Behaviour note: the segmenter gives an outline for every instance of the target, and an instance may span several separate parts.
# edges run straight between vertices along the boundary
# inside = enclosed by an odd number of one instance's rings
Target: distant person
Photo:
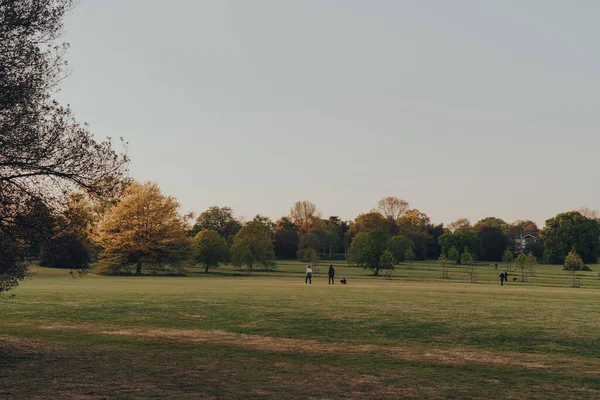
[[[335,269],[334,269],[333,265],[330,264],[328,274],[328,284],[334,284]]]
[[[312,273],[313,273],[312,269],[310,265],[307,265],[306,273],[305,284],[307,283],[312,284]]]
[[[495,267],[496,271],[498,269],[498,265],[496,262]]]
[[[501,285],[502,287],[506,278],[506,274],[503,272],[502,271],[499,275],[501,283]]]

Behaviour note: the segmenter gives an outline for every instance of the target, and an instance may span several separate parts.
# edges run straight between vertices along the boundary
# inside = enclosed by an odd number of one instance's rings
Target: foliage
[[[478,232],[487,227],[492,228],[498,228],[501,232],[505,233],[508,231],[509,225],[503,220],[499,218],[495,217],[487,217],[480,220],[474,225],[472,229],[476,232]]]
[[[475,257],[479,257],[481,253],[481,246],[479,237],[471,231],[467,231],[463,232],[453,233],[448,233],[443,235],[439,237],[438,241],[441,248],[441,253],[448,254],[449,249],[453,247],[457,249],[463,249],[467,247],[474,253]]]
[[[229,252],[226,240],[217,232],[212,230],[202,230],[194,238],[193,243],[194,249],[193,247],[195,261],[199,264],[204,265],[206,274],[210,267],[219,267],[219,264],[228,260]]]
[[[235,234],[240,230],[241,224],[234,218],[233,211],[230,207],[223,207],[213,206],[200,214],[197,219],[189,234],[192,237],[196,236],[198,232],[205,230],[211,230],[216,232],[229,243],[231,243]]]
[[[573,249],[579,254],[584,262],[590,263],[596,261],[600,252],[600,223],[596,220],[585,217],[578,212],[573,211],[560,214],[546,221],[546,227],[542,230],[541,235],[544,241],[544,259],[549,263],[562,263],[570,250]]]
[[[456,247],[452,246],[447,252],[447,258],[454,264],[455,264],[459,261],[460,257],[459,253]]]
[[[379,274],[381,256],[386,249],[387,237],[387,233],[377,230],[375,231],[358,233],[354,239],[348,251],[348,263],[352,263],[366,269],[374,270],[374,275],[378,276]]]
[[[471,266],[475,264],[476,259],[474,255],[470,250],[468,247],[465,247],[462,254],[461,253],[460,261],[461,259],[461,264],[467,266]]]
[[[377,212],[368,212],[370,213],[361,214],[356,218],[353,224],[349,230],[354,234],[365,232],[379,231],[384,232],[389,235],[391,232],[390,221],[385,218],[384,216]]]
[[[449,224],[448,225],[448,230],[452,233],[456,233],[467,232],[471,230],[472,226],[470,220],[467,218],[460,218],[455,221]]]
[[[147,182],[143,184],[133,183],[126,189],[124,199],[106,213],[98,228],[98,240],[103,249],[100,255],[102,262],[113,272],[118,272],[123,268],[135,265],[137,275],[141,275],[143,264],[156,265],[166,264],[173,265],[187,258],[189,248],[183,219],[178,213],[179,205],[173,197],[163,195],[157,185],[153,183]]]
[[[520,251],[515,260],[516,266],[521,270],[522,274],[529,261],[529,257],[522,251]]]
[[[63,17],[75,4],[73,0],[31,1],[3,0],[0,4],[0,241],[0,293],[15,287],[26,275],[25,258],[31,250],[31,242],[25,244],[20,240],[31,226],[32,218],[22,227],[20,218],[31,209],[31,204],[44,204],[53,211],[67,194],[77,188],[97,196],[112,196],[126,175],[127,156],[116,154],[109,139],[97,142],[87,128],[77,123],[68,107],[61,107],[53,98],[53,92],[66,74],[65,52],[68,46],[58,41],[63,31]],[[42,237],[33,239],[38,244]],[[39,229],[41,235],[47,234]]]
[[[424,213],[416,209],[412,209],[407,211],[397,220],[398,230],[399,232],[408,236],[409,233],[417,233],[425,234],[430,223],[430,218]]]
[[[40,251],[40,265],[45,267],[58,268],[66,268],[74,270],[83,270],[87,269],[91,259],[89,247],[85,240],[79,236],[70,233],[66,233],[55,237],[45,242]]]
[[[508,246],[510,242],[508,238],[501,228],[489,225],[479,225],[479,229],[476,231],[481,245],[482,251],[480,259],[486,261],[501,261],[505,249]],[[476,223],[475,230],[478,225]]]
[[[409,203],[403,199],[400,199],[396,197],[387,197],[382,199],[378,201],[377,211],[382,214],[385,218],[390,220],[395,221],[403,215],[409,207]]]
[[[302,261],[307,262],[314,270],[319,264],[320,259],[316,250],[313,248],[307,247],[309,248],[299,249],[298,252],[298,259]]]
[[[290,219],[301,229],[303,233],[308,233],[312,228],[317,220],[321,218],[321,214],[314,203],[304,200],[306,201],[298,201],[291,207],[289,215]]]
[[[274,234],[274,248],[275,254],[278,259],[290,259],[295,258],[297,254],[299,241],[298,228],[288,217],[282,217],[275,223]]]
[[[576,271],[581,270],[582,266],[583,268],[584,263],[582,259],[579,255],[574,248],[567,254],[567,255],[564,260],[563,267],[565,270],[572,271]]]
[[[416,255],[412,247],[410,247],[405,251],[404,256],[404,260],[409,263],[409,268],[412,268],[413,261],[415,260],[416,256]]]
[[[393,270],[394,268],[394,264],[396,261],[391,251],[386,249],[382,254],[380,257],[380,261],[379,262],[380,268],[384,269]]]
[[[251,221],[242,227],[235,237],[231,249],[233,265],[239,266],[246,265],[248,274],[251,273],[254,265],[258,264],[268,268],[276,266],[274,249],[272,237],[272,231],[263,223],[256,221]]]
[[[396,235],[387,241],[386,249],[390,251],[394,259],[398,262],[404,261],[404,255],[407,249],[413,247],[413,242],[409,239],[402,235]]]
[[[510,266],[514,259],[514,255],[513,253],[507,245],[502,257],[502,261],[506,264],[506,269],[507,271],[510,270]]]

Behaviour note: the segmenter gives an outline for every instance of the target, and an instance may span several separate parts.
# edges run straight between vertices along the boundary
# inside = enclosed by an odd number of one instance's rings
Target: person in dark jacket
[[[506,279],[506,274],[503,272],[502,271],[499,275],[501,283],[501,286],[503,286],[504,282]]]
[[[328,284],[334,284],[335,269],[334,268],[331,264],[329,267],[328,276]]]

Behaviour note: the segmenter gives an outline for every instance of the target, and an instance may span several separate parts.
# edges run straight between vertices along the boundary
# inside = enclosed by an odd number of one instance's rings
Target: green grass
[[[43,269],[15,290],[16,298],[0,301],[0,398],[148,399],[343,398],[519,398],[600,398],[600,281],[596,272],[581,273],[582,289],[569,288],[567,274],[557,266],[539,265],[529,283],[509,283],[501,288],[493,266],[478,266],[479,284],[467,284],[461,267],[451,271],[451,280],[441,280],[440,268],[434,262],[416,263],[411,271],[400,265],[390,281],[371,276],[366,271],[336,263],[337,280],[346,277],[349,285],[327,285],[326,266],[313,279],[313,285],[304,285],[304,266],[296,262],[281,262],[276,272],[256,271],[251,277],[226,266],[207,274],[193,268],[188,277],[118,277],[92,276],[74,280],[64,271]]]

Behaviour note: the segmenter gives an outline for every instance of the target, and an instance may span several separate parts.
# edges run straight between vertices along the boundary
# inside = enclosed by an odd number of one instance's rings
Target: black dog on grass
[[[514,277],[513,280],[513,282],[516,282],[518,278],[519,277]]]
[[[345,278],[339,281],[341,282],[339,283],[343,284],[347,284],[347,282]]]

